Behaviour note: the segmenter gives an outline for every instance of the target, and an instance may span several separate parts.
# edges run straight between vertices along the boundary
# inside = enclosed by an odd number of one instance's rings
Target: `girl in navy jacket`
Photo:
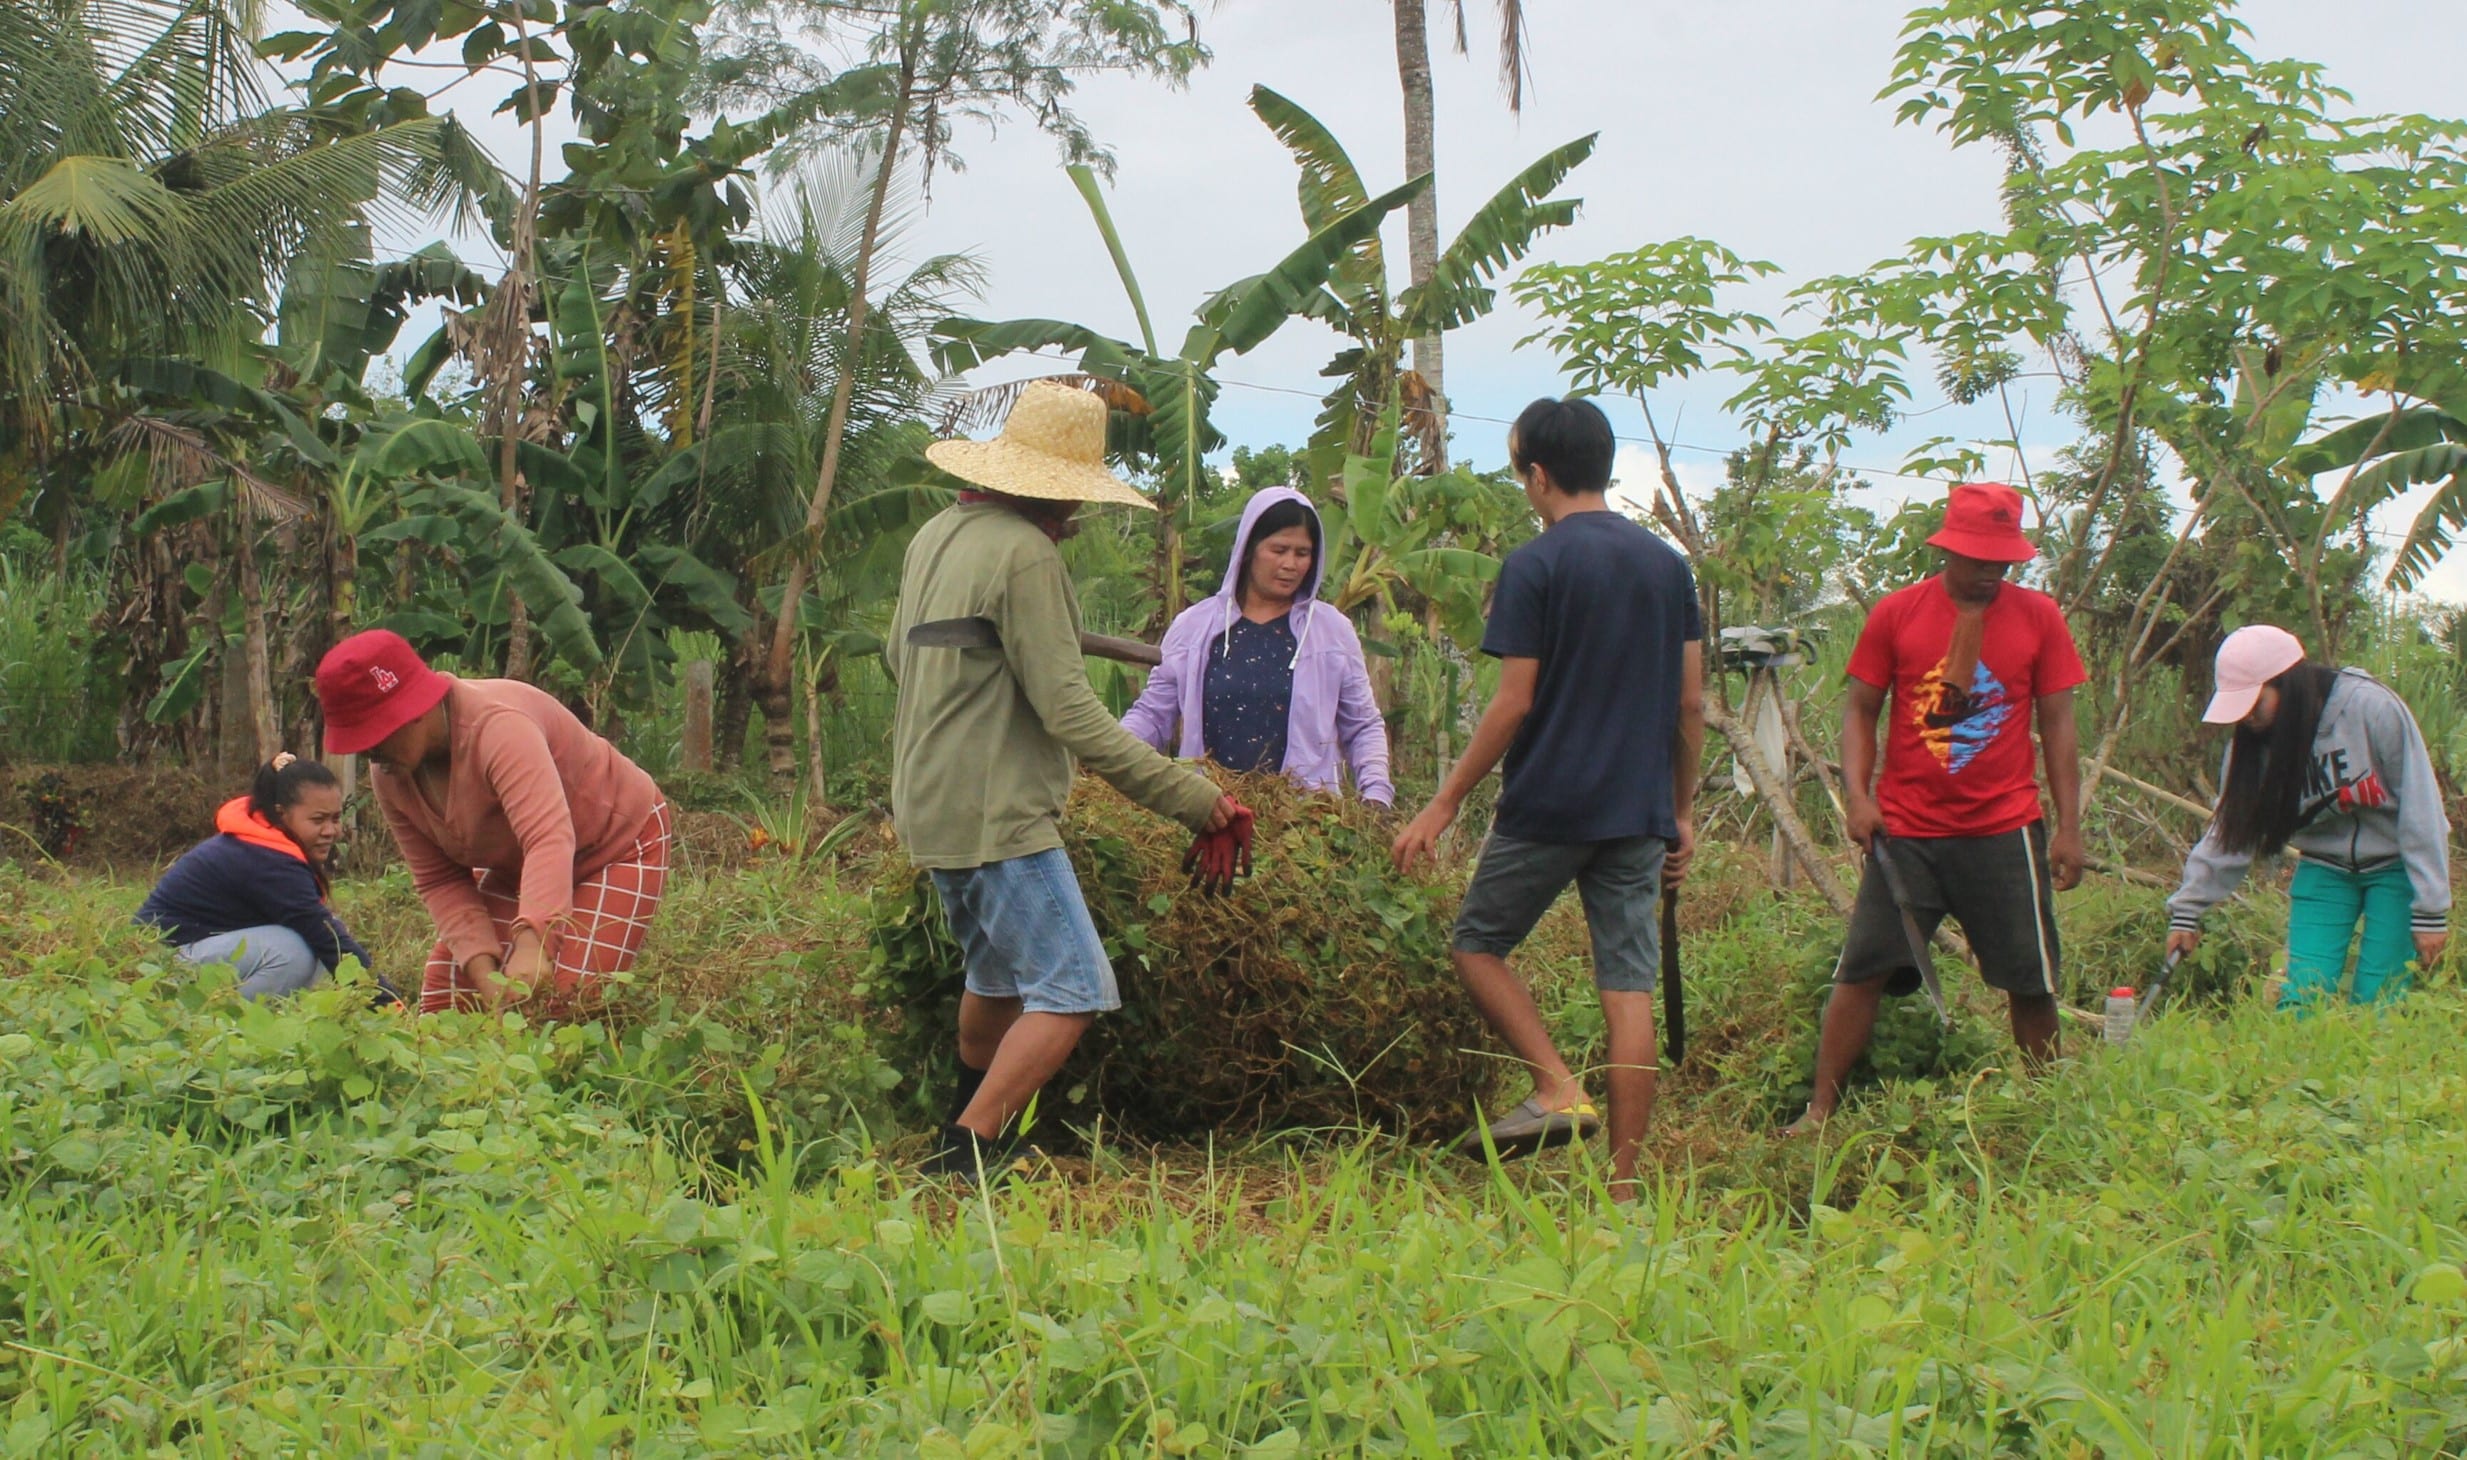
[[[216,834],[185,853],[165,872],[135,916],[138,922],[156,927],[181,956],[191,963],[230,963],[243,998],[290,994],[320,981],[349,955],[366,967],[371,959],[329,907],[325,859],[340,835],[343,798],[339,781],[323,764],[285,753],[257,771],[249,795],[224,804],[216,816]],[[380,981],[380,1004],[394,1002],[391,990]]]

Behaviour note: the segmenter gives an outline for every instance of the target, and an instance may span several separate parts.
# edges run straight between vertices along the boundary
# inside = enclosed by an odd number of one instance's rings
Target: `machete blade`
[[[1686,1026],[1679,951],[1677,913],[1678,895],[1676,886],[1665,886],[1662,894],[1660,915],[1661,949],[1661,978],[1664,1002],[1664,1044],[1669,1064],[1675,1066],[1683,1061],[1686,1047]]]
[[[911,627],[906,637],[911,647],[969,649],[999,649],[1002,641],[992,620],[981,617],[963,617],[921,623]]]
[[[1870,843],[1870,854],[1884,879],[1890,896],[1895,904],[1907,939],[1917,965],[1923,991],[1945,1028],[1951,1028],[1952,1018],[1933,961],[1927,938],[1919,928],[1905,889],[1898,876],[1886,847],[1887,835],[1879,830]]]

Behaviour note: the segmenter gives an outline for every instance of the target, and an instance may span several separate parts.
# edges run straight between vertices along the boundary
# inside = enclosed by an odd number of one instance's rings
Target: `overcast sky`
[[[1591,131],[1602,140],[1565,189],[1584,200],[1581,220],[1542,242],[1539,258],[1580,261],[1689,233],[1712,238],[1785,272],[1746,301],[1774,313],[1790,283],[1890,258],[1909,237],[1995,225],[1998,158],[1985,148],[1955,152],[1932,130],[1893,124],[1892,104],[1875,99],[1888,78],[1903,7],[1880,0],[1787,0],[1709,5],[1668,0],[1527,0],[1535,81],[1520,119],[1500,99],[1487,0],[1468,0],[1472,55],[1434,44],[1442,236],[1539,153]],[[1245,105],[1254,83],[1282,91],[1327,123],[1377,189],[1402,181],[1402,123],[1386,0],[1223,0],[1202,18],[1215,61],[1184,90],[1109,78],[1085,84],[1076,106],[1118,158],[1110,203],[1159,331],[1170,347],[1205,293],[1267,266],[1302,239],[1290,159]],[[1135,326],[1102,246],[1048,139],[1019,122],[992,136],[964,128],[954,146],[966,169],[942,174],[904,252],[972,251],[992,272],[981,315],[1063,317],[1135,338]],[[2254,50],[2321,61],[2364,111],[2461,112],[2467,41],[2458,0],[2247,0]],[[1459,456],[1485,466],[1504,459],[1502,419],[1536,396],[1565,390],[1546,348],[1516,345],[1536,324],[1505,298],[1496,315],[1449,337],[1447,364]],[[1238,444],[1299,443],[1309,432],[1334,334],[1305,320],[1224,367],[1218,424]],[[1737,430],[1719,412],[1729,376],[1672,390],[1656,412],[1681,440],[1706,448],[1679,458],[1690,484],[1711,485]],[[1936,435],[2004,436],[2002,415],[1946,408],[1846,452],[1851,463],[1889,471],[1909,445]],[[2016,398],[2034,465],[2075,436],[2036,381]],[[512,133],[475,94],[466,115],[508,164],[521,156]],[[2438,571],[2435,592],[2467,600],[2467,553]],[[1611,404],[1623,435],[1644,434],[1634,406]],[[1877,476],[1884,498],[1935,488]],[[1401,212],[1390,228],[1396,272],[1403,271]],[[2015,476],[2009,451],[1990,470]],[[1637,452],[1622,472],[1646,470]]]

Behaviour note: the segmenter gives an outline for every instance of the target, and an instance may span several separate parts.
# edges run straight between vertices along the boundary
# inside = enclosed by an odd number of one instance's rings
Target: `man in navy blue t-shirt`
[[[1632,1195],[1637,1155],[1654,1100],[1657,1059],[1652,1003],[1659,965],[1657,906],[1660,885],[1679,881],[1693,852],[1692,807],[1702,743],[1700,612],[1688,563],[1658,537],[1606,503],[1615,443],[1607,418],[1589,400],[1537,401],[1520,415],[1509,437],[1510,461],[1547,530],[1504,561],[1482,649],[1501,660],[1500,684],[1463,756],[1431,802],[1396,839],[1392,853],[1400,869],[1428,856],[1472,789],[1505,757],[1497,814],[1451,939],[1454,967],[1484,1016],[1533,1073],[1534,1095],[1486,1129],[1503,1155],[1587,1137],[1600,1123],[1593,1103],[1550,1039],[1529,991],[1505,961],[1571,881],[1578,887],[1591,935],[1596,981],[1606,1018],[1613,1195]],[[1459,1149],[1480,1156],[1483,1131],[1460,1140]]]

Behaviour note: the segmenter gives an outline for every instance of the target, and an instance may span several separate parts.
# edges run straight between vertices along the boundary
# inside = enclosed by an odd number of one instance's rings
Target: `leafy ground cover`
[[[1654,1192],[1630,1209],[1608,1205],[1583,1154],[1495,1173],[1382,1137],[1298,1132],[1228,1148],[1098,1145],[1028,1182],[962,1200],[905,1179],[886,1070],[865,1033],[862,880],[765,867],[681,886],[638,986],[609,1025],[541,1030],[470,1016],[407,1024],[334,990],[279,1008],[242,1008],[123,928],[136,886],[0,870],[0,1455],[412,1453],[518,1455],[1514,1454],[2421,1455],[2467,1450],[2466,998],[2441,985],[2393,1012],[2284,1019],[2233,996],[2159,1021],[2122,1051],[2087,1046],[2039,1082],[2011,1079],[1975,1010],[1960,1048],[1871,1093],[1812,1145],[1770,1138],[1775,1079],[1791,1070],[1821,918],[1718,876],[1690,902],[1701,1052],[1672,1077]],[[421,944],[408,890],[383,880],[349,886],[350,911],[398,968]],[[2083,958],[2129,956],[2147,907],[2093,896],[2067,908]],[[1557,1019],[1581,1043],[1585,1004],[1562,927],[1549,968]]]

